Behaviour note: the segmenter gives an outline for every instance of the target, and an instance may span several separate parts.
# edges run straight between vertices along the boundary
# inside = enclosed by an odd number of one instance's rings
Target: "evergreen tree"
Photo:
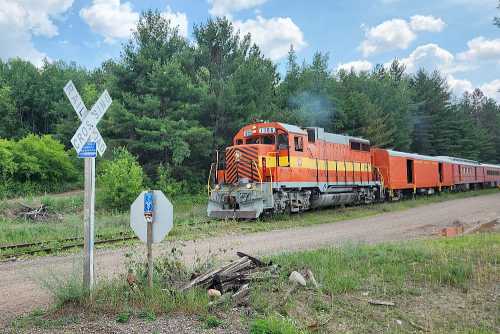
[[[447,153],[447,147],[453,139],[450,132],[445,133],[446,129],[445,123],[449,112],[451,94],[449,90],[445,79],[436,71],[430,74],[423,70],[419,70],[412,80],[412,86],[415,91],[415,100],[417,107],[414,117],[414,127],[412,135],[412,143],[411,150],[417,153],[434,155],[438,154],[442,155]]]

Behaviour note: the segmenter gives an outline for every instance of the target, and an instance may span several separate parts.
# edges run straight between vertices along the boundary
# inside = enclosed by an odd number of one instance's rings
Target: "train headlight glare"
[[[220,185],[216,185],[215,188],[216,191],[220,190]]]
[[[248,183],[246,186],[247,189],[251,189],[252,188],[252,184]]]

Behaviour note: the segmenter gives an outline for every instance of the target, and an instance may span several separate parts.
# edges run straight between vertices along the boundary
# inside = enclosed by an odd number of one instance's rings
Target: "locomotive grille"
[[[258,148],[238,146],[239,147],[229,147],[226,151],[226,182],[233,184],[237,183],[242,178],[247,178],[254,181],[259,181],[259,174],[256,168],[256,164],[258,164]]]

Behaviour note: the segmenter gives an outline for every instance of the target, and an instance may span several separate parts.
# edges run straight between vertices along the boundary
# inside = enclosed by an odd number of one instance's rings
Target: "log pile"
[[[46,206],[42,204],[36,207],[32,207],[21,203],[22,209],[18,212],[18,216],[27,219],[35,221],[40,221],[47,220],[49,217],[49,213]]]
[[[277,277],[277,267],[269,263],[265,263],[256,258],[241,252],[237,252],[239,259],[210,271],[195,278],[180,289],[183,291],[196,287],[201,287],[210,290],[218,290],[222,295],[226,294],[230,294],[232,299],[240,304],[248,295],[251,282],[270,278]]]

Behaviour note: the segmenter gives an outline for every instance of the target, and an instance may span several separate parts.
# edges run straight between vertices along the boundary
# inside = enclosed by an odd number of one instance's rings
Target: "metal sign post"
[[[84,193],[84,262],[83,279],[85,288],[90,290],[93,286],[94,280],[94,218],[95,196],[95,157],[88,158],[84,158],[84,170],[85,176]]]
[[[91,290],[94,283],[94,233],[95,201],[95,159],[98,151],[102,157],[106,149],[106,145],[97,128],[97,124],[109,107],[112,101],[106,89],[89,112],[71,80],[69,81],[64,88],[64,91],[71,103],[82,123],[73,137],[71,141],[80,158],[84,158],[84,255],[83,282],[86,289]]]
[[[147,259],[148,287],[152,288],[153,284],[153,256],[152,252],[153,234],[153,228],[152,224],[153,222],[154,200],[154,196],[153,192],[149,191],[144,194],[144,216],[147,226]]]
[[[130,219],[130,225],[133,230],[140,240],[146,243],[147,247],[148,286],[152,288],[153,278],[153,261],[152,244],[161,242],[169,232],[173,226],[173,206],[161,191],[157,190],[151,191],[143,191],[136,199],[131,206]]]

